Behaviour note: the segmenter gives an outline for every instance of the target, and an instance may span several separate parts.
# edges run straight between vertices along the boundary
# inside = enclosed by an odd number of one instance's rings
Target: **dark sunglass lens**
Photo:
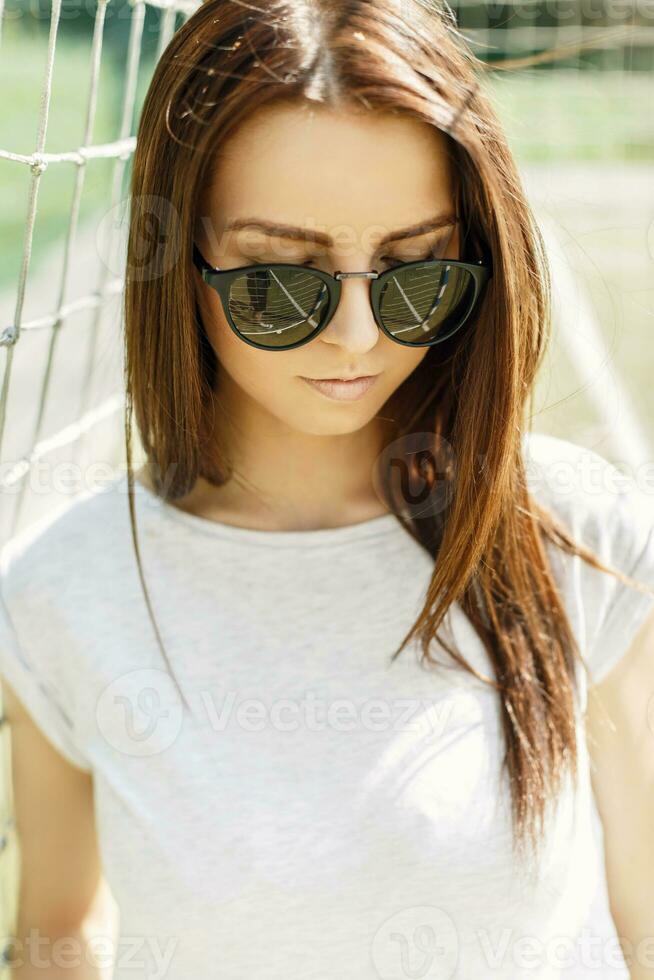
[[[268,348],[285,347],[304,340],[321,326],[328,308],[329,293],[325,282],[309,270],[289,269],[271,266],[244,273],[232,282],[229,295],[229,312],[238,331],[251,342]]]
[[[380,295],[380,312],[384,325],[394,337],[405,343],[425,344],[442,339],[454,332],[469,311],[475,294],[474,276],[468,271],[453,265],[430,262],[421,265],[413,265],[409,268],[393,270],[384,283]]]

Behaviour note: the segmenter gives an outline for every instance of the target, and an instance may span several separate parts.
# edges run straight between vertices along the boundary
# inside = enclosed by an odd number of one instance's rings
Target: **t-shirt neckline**
[[[134,492],[148,507],[158,509],[161,515],[179,524],[199,532],[228,539],[236,543],[273,546],[309,548],[325,545],[333,545],[370,538],[374,538],[404,530],[397,516],[391,512],[356,523],[330,528],[316,528],[297,530],[274,530],[250,528],[231,524],[189,513],[178,508],[135,479]],[[127,485],[127,473],[122,479]]]

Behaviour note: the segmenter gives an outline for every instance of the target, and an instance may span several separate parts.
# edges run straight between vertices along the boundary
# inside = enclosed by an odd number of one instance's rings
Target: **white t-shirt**
[[[628,978],[608,903],[600,824],[589,779],[588,755],[580,726],[580,791],[563,794],[536,866],[512,863],[508,784],[499,770],[504,749],[497,696],[491,688],[453,663],[439,646],[433,656],[446,667],[421,668],[417,644],[389,660],[419,613],[433,562],[391,514],[340,528],[281,532],[239,528],[184,513],[137,485],[136,504],[142,562],[161,636],[194,715],[183,714],[148,618],[133,553],[124,474],[105,491],[77,498],[59,515],[21,533],[2,549],[0,667],[44,733],[66,758],[94,775],[97,828],[105,875],[121,914],[114,975],[121,980],[215,978],[222,980],[432,980]],[[613,489],[606,480],[617,472],[601,457],[559,438],[525,435],[528,478],[536,497],[552,506],[603,559],[654,585],[654,515],[648,493]],[[654,601],[578,559],[555,554],[554,568],[578,642],[597,681],[621,658]],[[456,605],[447,618],[458,650],[480,671],[493,676],[482,644]],[[588,692],[580,669],[581,710]]]

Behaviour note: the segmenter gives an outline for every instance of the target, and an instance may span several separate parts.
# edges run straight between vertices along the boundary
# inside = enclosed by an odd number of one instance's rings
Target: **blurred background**
[[[0,198],[1,202],[0,281],[0,544],[31,522],[70,502],[70,495],[113,476],[124,461],[121,324],[122,259],[127,210],[126,191],[140,105],[159,54],[197,4],[180,0],[4,0],[0,0]],[[654,0],[558,0],[485,3],[463,0],[451,8],[477,56],[494,68],[486,81],[505,126],[550,255],[554,290],[553,341],[535,389],[532,427],[594,448],[645,489],[654,490],[654,118]],[[0,933],[11,933],[16,909],[18,846],[12,823],[8,725],[0,725]],[[562,45],[571,47],[565,56],[533,63],[533,56]]]

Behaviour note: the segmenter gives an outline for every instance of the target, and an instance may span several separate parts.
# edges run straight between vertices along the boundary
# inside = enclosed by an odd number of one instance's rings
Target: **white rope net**
[[[116,433],[123,399],[120,389],[100,403],[93,403],[93,372],[103,314],[122,297],[123,275],[112,275],[111,261],[98,261],[95,282],[86,294],[69,302],[69,272],[75,252],[79,214],[87,167],[99,158],[114,160],[107,200],[109,215],[118,209],[125,170],[135,146],[134,112],[146,0],[130,0],[131,15],[120,123],[114,142],[94,145],[92,138],[96,113],[106,9],[112,0],[98,0],[91,45],[86,116],[80,145],[66,152],[49,153],[45,150],[62,0],[52,2],[45,76],[43,80],[34,152],[28,155],[0,148],[0,160],[29,167],[31,175],[27,204],[22,256],[17,285],[13,321],[0,329],[0,346],[5,348],[0,394],[0,458],[4,463],[0,488],[4,495],[2,539],[12,536],[27,520],[24,506],[30,470],[58,448],[77,443],[103,419],[114,416]],[[73,165],[76,169],[74,187],[64,239],[62,268],[53,308],[25,321],[23,309],[35,231],[40,182],[49,168]],[[67,322],[87,311],[88,337],[86,361],[81,368],[75,415],[58,434],[44,438],[44,424],[52,383],[56,348]],[[27,438],[28,449],[10,455],[5,451],[10,388],[15,357],[23,338],[35,332],[44,335],[47,348],[41,377],[30,375],[29,402],[37,406],[28,431],[21,431],[22,439]],[[178,15],[184,19],[195,7],[187,2],[167,3],[163,0],[147,0],[148,5],[162,8],[157,57],[162,52],[176,28]],[[116,249],[116,223],[104,221],[102,254],[109,257]],[[30,513],[30,520],[41,512],[38,507]],[[24,391],[17,393],[22,403],[26,400]]]

